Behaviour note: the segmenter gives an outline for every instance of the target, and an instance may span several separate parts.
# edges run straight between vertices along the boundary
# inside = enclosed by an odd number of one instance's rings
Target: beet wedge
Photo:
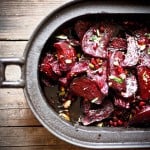
[[[148,105],[146,106],[145,106],[138,112],[129,120],[129,126],[136,126],[141,127],[139,126],[143,127],[150,126],[150,106]]]
[[[100,25],[96,25],[90,28],[84,35],[82,41],[82,47],[83,51],[87,54],[95,57],[106,58],[107,56],[107,46],[110,40],[110,39],[115,31],[117,31],[114,29],[116,29],[113,25],[109,24],[105,25],[107,24],[104,24],[104,23]]]
[[[103,94],[100,91],[98,87],[95,82],[86,77],[79,77],[81,78],[77,78],[73,80],[70,86],[70,89],[73,94],[80,97],[84,98],[85,101],[89,101],[93,103],[96,103],[96,101],[102,102],[103,98]]]
[[[105,99],[101,106],[97,109],[91,110],[93,109],[91,109],[87,111],[84,112],[86,112],[81,118],[81,122],[84,123],[82,124],[86,126],[91,124],[95,122],[102,121],[104,119],[109,117],[110,115],[114,110],[113,104],[109,100]],[[86,109],[90,109],[89,108],[86,104],[85,108],[86,106]]]
[[[70,70],[74,63],[75,63],[76,57],[76,52],[75,50],[68,42],[64,41],[59,41],[61,42],[54,43],[54,47],[56,48],[57,54],[59,65],[61,71],[66,71]]]
[[[141,99],[146,100],[150,99],[150,68],[149,68],[145,66],[138,66],[137,69],[138,78],[139,88],[139,92]]]

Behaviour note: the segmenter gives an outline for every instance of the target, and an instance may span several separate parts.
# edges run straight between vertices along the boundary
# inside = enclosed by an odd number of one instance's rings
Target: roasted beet
[[[107,56],[107,46],[113,33],[115,32],[115,29],[113,25],[105,25],[107,24],[103,25],[103,24],[101,25],[97,25],[93,27],[90,28],[84,35],[82,41],[82,48],[85,53],[90,55],[93,56],[97,57],[106,58]]]
[[[134,66],[138,63],[139,59],[139,52],[140,52],[138,47],[137,42],[135,38],[136,37],[129,36],[127,39],[128,44],[127,45],[127,53],[125,54],[125,58],[122,64],[122,65],[126,67],[130,67]]]
[[[130,104],[128,100],[120,98],[115,98],[114,105],[118,107],[129,109],[130,108]]]
[[[130,20],[126,20],[122,22],[123,27],[129,32],[129,31],[132,32],[140,28],[142,28],[142,26],[143,26],[141,22],[138,22]]]
[[[72,79],[72,77],[85,72],[88,70],[89,66],[89,61],[87,60],[85,61],[81,61],[77,62],[73,65],[71,69],[67,74],[67,78],[69,81],[71,77]]]
[[[68,81],[67,77],[63,77],[59,78],[59,84],[62,86],[67,87],[68,85]]]
[[[95,82],[86,77],[80,77],[82,78],[77,78],[73,80],[70,86],[70,88],[71,92],[77,96],[83,97],[85,101],[90,101],[94,103],[97,101],[101,101],[102,103],[103,96],[101,92],[99,91],[98,87]]]
[[[144,27],[145,28],[142,28],[138,30],[135,31],[134,34],[137,39],[137,41],[138,45],[143,46],[149,44],[150,44],[149,33],[150,32],[148,28]]]
[[[55,47],[57,51],[57,55],[59,63],[59,68],[60,66],[61,71],[66,71],[70,70],[74,63],[75,63],[76,57],[76,52],[74,48],[68,43],[65,41],[59,41],[61,42],[54,43],[54,47]]]
[[[102,61],[101,64],[98,69],[94,70],[90,69],[87,71],[87,76],[94,81],[95,81],[95,82],[99,88],[101,92],[104,96],[108,95],[108,89],[107,74],[107,61]]]
[[[145,106],[138,112],[129,120],[129,124],[130,126],[143,127],[150,126],[150,105],[146,105],[148,106]]]
[[[115,90],[120,91],[125,91],[126,89],[126,80],[125,82],[126,74],[125,70],[121,65],[121,64],[124,58],[124,53],[120,51],[115,51],[113,52],[109,52],[109,73],[108,71],[109,75],[109,86]]]
[[[126,50],[127,48],[127,41],[125,39],[116,37],[115,38],[114,37],[110,43],[108,50],[113,50],[111,51],[120,50]]]
[[[126,83],[126,91],[121,92],[121,95],[125,98],[129,98],[136,95],[137,89],[138,89],[138,85],[136,77],[134,75],[130,75],[125,79]]]
[[[44,73],[45,75],[51,79],[55,79],[59,76],[61,75],[61,71],[60,71],[58,62],[59,61],[55,60],[54,56],[50,54],[46,54],[46,55],[42,61],[40,65],[40,71]]]
[[[87,71],[89,67],[88,62],[88,60],[84,61],[75,62],[73,66],[72,66],[70,71],[68,72],[67,73],[66,77],[63,77],[59,78],[59,80],[60,84],[64,86],[65,87],[67,87],[71,80],[72,79],[78,75],[83,73]]]
[[[150,99],[150,68],[149,68],[145,66],[138,66],[137,68],[138,80],[139,88],[139,92],[141,99],[146,100]]]
[[[140,65],[143,66],[148,66],[146,67],[150,68],[150,44],[148,44],[146,48],[145,48],[143,52],[141,52],[140,57]]]
[[[92,23],[88,21],[84,21],[80,20],[75,23],[75,27],[74,28],[76,33],[80,40],[82,40],[83,37],[86,31],[90,28],[91,24]]]
[[[88,111],[86,111],[87,113],[86,112],[82,118],[81,119],[81,123],[82,121],[83,125],[90,125],[92,123],[96,122],[101,121],[106,118],[110,116],[110,115],[114,110],[113,104],[111,103],[112,102],[106,99],[98,109],[93,109],[92,111],[92,109]],[[89,110],[89,107],[88,108]]]

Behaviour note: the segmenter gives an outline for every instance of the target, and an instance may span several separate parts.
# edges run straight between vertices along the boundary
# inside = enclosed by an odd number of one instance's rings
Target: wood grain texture
[[[62,5],[70,1],[71,0],[53,0],[55,1],[49,0],[41,0],[43,1],[34,0],[28,1],[24,0],[20,1],[14,0],[13,1],[9,0],[1,0],[0,3],[0,40],[28,40],[31,35],[35,29],[36,27],[41,21],[46,16],[61,5]]]
[[[20,0],[22,1],[16,0],[1,0],[0,3],[0,15],[3,16],[35,16],[46,15],[51,12],[55,9],[59,7],[59,6],[64,4],[72,0],[41,0]]]
[[[27,41],[0,41],[0,57],[22,57],[25,47],[27,43]]]
[[[28,126],[41,126],[41,124],[39,122],[34,116],[29,108],[25,109],[1,109],[0,112],[1,115],[0,120],[0,126],[12,126],[10,127],[14,126],[18,126],[22,127],[23,125],[23,127]]]
[[[31,16],[0,16],[0,40],[29,40],[30,37],[34,31],[37,26],[45,16],[33,16],[35,17]]]
[[[3,109],[13,109],[17,108],[15,109],[29,108],[26,101],[23,91],[23,89],[9,89],[5,88],[7,89],[0,89],[0,110]]]
[[[48,132],[45,128],[41,127],[9,127],[1,127],[0,130],[0,137],[1,135],[0,141],[0,145],[3,146],[27,146],[44,145],[57,145],[55,144],[63,145],[66,143],[62,141],[57,138]]]
[[[29,146],[23,147],[25,146],[17,147],[11,147],[12,148],[10,149],[10,147],[5,147],[1,147],[1,150],[88,150],[92,150],[90,149],[80,148],[78,147],[66,144],[66,145],[61,146],[63,145],[60,146],[62,147],[54,146]]]
[[[8,150],[6,149],[13,150],[80,150],[78,149],[86,150],[88,150],[84,148],[80,148],[67,143],[59,139],[47,131],[45,128],[41,127],[2,127],[0,129],[0,150]]]
[[[27,147],[29,146],[25,147],[11,147],[12,148],[10,149],[10,147],[2,147],[1,146],[1,150],[88,150],[92,150],[90,149],[82,148],[74,146],[73,146],[63,145],[65,146],[61,146],[59,149],[57,146],[33,146]],[[145,148],[137,149],[138,148],[134,149],[132,148],[131,150],[150,150],[147,148]],[[128,149],[122,149],[125,150],[130,150]],[[104,149],[107,150],[111,150],[109,149]]]

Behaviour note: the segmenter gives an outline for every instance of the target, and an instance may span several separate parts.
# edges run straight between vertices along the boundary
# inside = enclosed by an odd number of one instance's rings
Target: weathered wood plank
[[[78,147],[68,144],[64,145],[60,145],[62,146],[57,145],[53,146],[34,146],[20,147],[0,147],[1,150],[89,150],[91,149],[87,149]]]
[[[59,145],[53,146],[34,146],[20,147],[0,147],[1,150],[92,150],[90,149],[82,148],[68,144],[67,144],[63,146],[61,144],[61,148]],[[149,148],[142,148],[142,149],[139,150],[142,150],[149,150]],[[136,148],[132,148],[132,150],[138,150],[138,148],[134,149]],[[122,149],[125,150],[130,150],[128,149]],[[104,149],[107,150],[111,150],[109,149]]]
[[[20,0],[22,1],[16,0],[1,0],[0,3],[0,15],[7,16],[25,16],[33,16],[46,15],[55,9],[59,6],[67,2],[72,1],[70,0],[41,0],[43,1],[35,0],[29,0],[31,1],[25,0]]]
[[[0,130],[0,146],[31,146],[42,145],[40,146],[47,145],[57,145],[61,146],[67,144],[61,140],[60,140],[53,135],[48,132],[45,128],[41,127],[1,127]]]
[[[22,57],[25,47],[27,43],[27,41],[0,41],[0,57]]]
[[[0,40],[28,40],[35,29],[36,27],[41,21],[45,16],[36,16],[32,17],[26,16],[0,16]]]
[[[57,146],[38,146],[30,147],[32,146],[28,147],[1,147],[1,150],[11,150],[9,149],[14,150],[92,150],[90,149],[82,148],[75,146],[71,146],[67,145],[59,147],[59,145]],[[149,150],[149,148],[141,148],[140,150]],[[138,148],[132,148],[132,150],[138,150],[140,149]],[[128,149],[122,149],[125,150],[130,150]],[[109,149],[104,149],[107,150],[111,150]],[[115,150],[114,148],[113,150]]]
[[[23,89],[0,89],[0,109],[4,109],[17,108],[29,108],[29,106],[28,106],[24,96]]]
[[[36,27],[41,21],[42,19],[55,9],[61,5],[69,1],[71,0],[54,0],[56,1],[48,0],[38,1],[34,0],[28,1],[24,0],[20,1],[16,0],[11,1],[1,0],[0,5],[0,40],[28,40],[31,35]]]
[[[27,109],[1,109],[0,112],[1,116],[0,114],[0,126],[41,126],[41,124],[39,122],[34,116],[29,108]]]

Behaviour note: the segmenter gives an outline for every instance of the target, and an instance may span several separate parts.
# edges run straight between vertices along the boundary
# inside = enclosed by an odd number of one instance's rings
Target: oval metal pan
[[[38,78],[38,65],[40,56],[43,48],[48,39],[58,27],[69,20],[83,15],[92,14],[99,14],[99,15],[107,13],[112,15],[119,14],[123,14],[125,15],[130,14],[134,14],[136,15],[141,14],[150,16],[150,8],[148,3],[140,3],[140,4],[132,2],[107,1],[85,0],[87,1],[77,0],[69,3],[59,8],[55,11],[46,17],[39,25],[33,34],[25,50],[26,63],[25,66],[26,85],[24,91],[28,103],[32,111],[36,117],[41,123],[45,128],[56,136],[65,141],[78,146],[89,148],[101,149],[110,148],[123,148],[150,147],[150,129],[140,129],[132,128],[128,129],[120,128],[107,128],[85,127],[76,125],[74,126],[70,123],[68,123],[61,119],[56,112],[52,109],[48,105],[44,96],[41,91]]]

